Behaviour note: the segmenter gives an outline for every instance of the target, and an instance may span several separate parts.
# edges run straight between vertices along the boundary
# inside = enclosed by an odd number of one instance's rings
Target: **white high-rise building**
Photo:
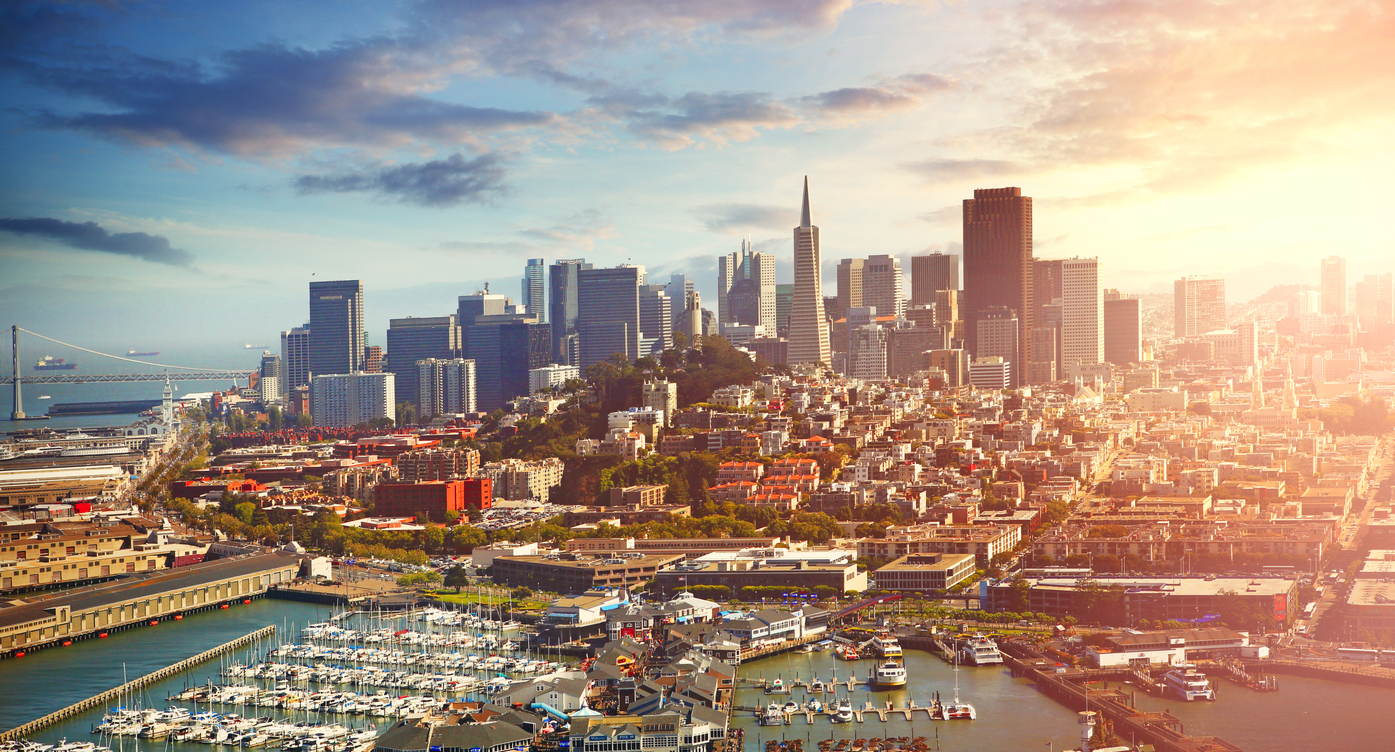
[[[1341,316],[1347,314],[1347,304],[1346,260],[1342,257],[1334,255],[1321,260],[1320,268],[1321,282],[1321,299],[1322,313],[1326,315]]]
[[[861,306],[875,307],[879,316],[903,317],[905,309],[904,280],[900,261],[895,257],[887,255],[872,255],[864,261],[862,269],[862,285]]]
[[[529,394],[535,394],[540,390],[563,386],[569,380],[580,378],[580,369],[575,366],[553,364],[529,370]]]
[[[280,387],[287,392],[291,389],[309,384],[310,364],[310,330],[308,325],[281,332],[282,383]]]
[[[1062,260],[1062,359],[1065,365],[1092,365],[1104,361],[1104,325],[1102,289],[1099,284],[1098,259],[1071,258]]]
[[[666,294],[670,301],[672,319],[671,330],[675,332],[682,331],[687,332],[684,328],[686,307],[688,299],[688,294],[694,291],[694,282],[685,275],[676,273],[670,276],[670,280],[665,287]]]
[[[396,420],[394,395],[395,391],[395,376],[391,373],[359,373],[328,375],[316,375],[312,378],[310,391],[311,411],[314,425],[321,427],[349,427],[385,418]]]
[[[476,365],[474,359],[438,359],[428,358],[416,362],[419,383],[418,412],[420,418],[424,419],[444,414],[472,413],[477,411],[477,382]]]
[[[801,225],[793,230],[795,279],[790,324],[788,359],[789,364],[830,363],[831,359],[829,336],[826,320],[821,281],[821,259],[818,227],[812,225],[808,189],[808,181],[805,177]]]
[[[775,331],[776,317],[775,272],[775,257],[771,254],[765,254],[753,251],[749,242],[743,239],[740,252],[721,256],[718,260],[718,323],[723,332],[730,325],[764,326],[769,333]]]
[[[1174,289],[1174,335],[1178,340],[1195,337],[1226,328],[1225,279],[1194,276],[1189,276],[1175,281]]]

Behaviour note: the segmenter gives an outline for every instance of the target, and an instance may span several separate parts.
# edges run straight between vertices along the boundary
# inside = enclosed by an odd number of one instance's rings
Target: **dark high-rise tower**
[[[566,365],[577,365],[571,358],[577,348],[568,346],[575,341],[577,332],[576,324],[578,313],[578,271],[593,268],[582,259],[562,259],[549,266],[549,314],[547,318],[551,325],[551,357],[554,362]]]
[[[448,360],[456,357],[460,349],[460,331],[454,315],[447,316],[392,319],[386,334],[387,350],[384,366],[384,370],[395,374],[395,402],[419,402],[419,376],[417,362],[426,359]]]
[[[578,305],[577,328],[580,346],[580,368],[584,370],[616,353],[622,353],[632,361],[640,357],[640,291],[644,270],[633,265],[611,268],[578,270]]]
[[[354,373],[362,370],[365,351],[365,344],[362,283],[357,280],[311,282],[309,286],[310,330],[310,370],[315,376]]]
[[[547,312],[545,304],[545,259],[539,258],[527,259],[524,276],[522,280],[521,301],[528,315],[536,317],[541,321],[546,322]]]
[[[964,286],[963,317],[967,324],[965,332],[969,351],[976,354],[978,321],[984,318],[987,308],[1004,307],[1016,312],[1019,322],[1018,363],[1027,364],[1031,350],[1031,333],[1035,325],[1033,278],[1032,199],[1021,195],[1020,187],[975,190],[973,199],[965,199],[963,212]]]
[[[934,305],[936,301],[936,292],[942,290],[959,290],[959,255],[936,253],[935,254],[911,257],[911,305]]]

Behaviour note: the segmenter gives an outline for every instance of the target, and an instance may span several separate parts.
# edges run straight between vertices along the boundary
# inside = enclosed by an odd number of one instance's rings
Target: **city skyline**
[[[1183,274],[1223,275],[1237,300],[1310,274],[1311,260],[1337,252],[1349,259],[1348,280],[1381,273],[1392,231],[1372,222],[1329,226],[1328,215],[1374,216],[1389,156],[1378,146],[1389,122],[1388,14],[1363,6],[1328,4],[1304,12],[1262,2],[1204,9],[1098,11],[1015,5],[999,9],[826,2],[791,7],[757,2],[681,11],[637,3],[628,15],[576,5],[546,13],[530,8],[369,7],[348,20],[326,5],[265,19],[252,10],[172,6],[164,17],[79,6],[7,10],[15,61],[5,72],[8,171],[0,185],[0,257],[8,282],[0,306],[6,318],[98,344],[126,345],[122,317],[91,315],[112,310],[164,323],[163,341],[255,342],[287,329],[303,284],[314,279],[364,278],[370,342],[380,343],[390,317],[437,315],[438,304],[491,282],[496,290],[518,290],[517,258],[586,258],[601,266],[644,262],[655,279],[685,273],[705,300],[716,301],[713,264],[745,235],[777,260],[777,283],[792,282],[789,185],[806,173],[819,185],[825,238],[821,276],[830,289],[838,259],[888,255],[958,251],[959,198],[984,185],[1020,185],[1038,200],[1037,257],[1099,257],[1109,285],[1133,293],[1164,292]],[[1268,97],[1250,78],[1286,81],[1286,97]],[[1159,85],[1181,69],[1196,77],[1186,88]],[[195,304],[214,308],[206,321],[178,315]],[[269,97],[276,81],[288,87],[288,98]],[[1347,185],[1339,198],[1322,185]]]

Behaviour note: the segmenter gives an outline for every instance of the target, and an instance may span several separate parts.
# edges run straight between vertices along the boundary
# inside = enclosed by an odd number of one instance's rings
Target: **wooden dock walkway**
[[[22,738],[44,727],[86,711],[124,694],[176,674],[218,656],[232,651],[258,640],[272,636],[276,630],[276,626],[268,626],[224,644],[143,676],[112,689],[105,691],[35,720],[0,733],[0,741]]]

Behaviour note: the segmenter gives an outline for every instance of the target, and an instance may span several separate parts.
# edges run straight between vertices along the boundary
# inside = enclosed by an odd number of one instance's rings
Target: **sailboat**
[[[959,666],[958,657],[956,653],[954,665],[955,682],[953,703],[943,706],[943,717],[947,720],[965,719],[970,720],[976,720],[976,710],[973,705],[961,702],[959,695]]]

